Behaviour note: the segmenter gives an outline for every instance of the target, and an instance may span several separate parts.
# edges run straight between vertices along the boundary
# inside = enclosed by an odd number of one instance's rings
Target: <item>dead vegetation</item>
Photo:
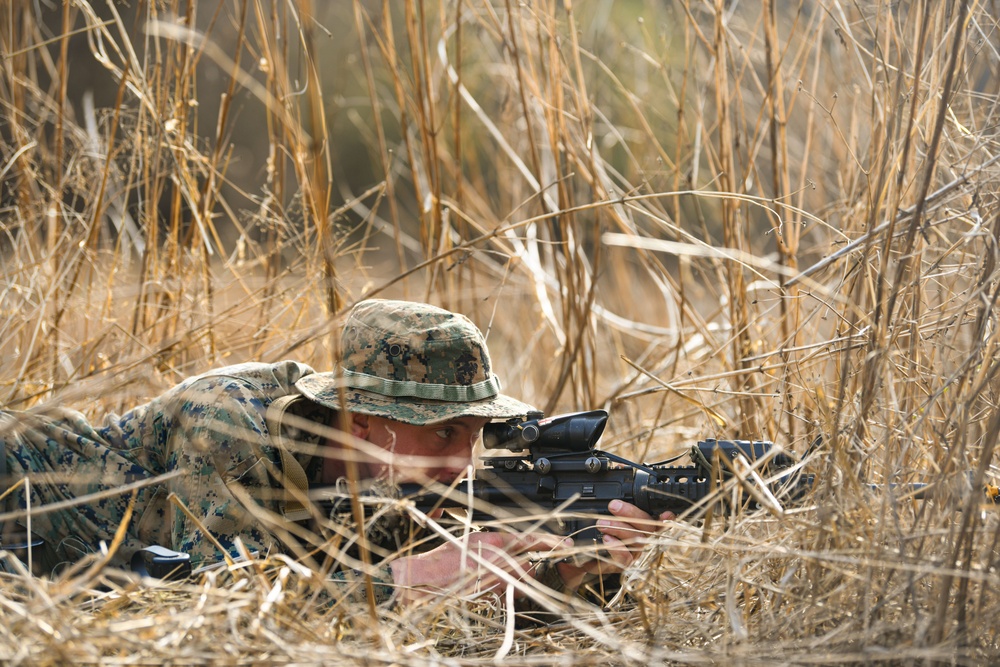
[[[764,438],[802,454],[820,482],[804,506],[680,523],[654,542],[628,579],[629,599],[607,610],[579,609],[549,627],[514,628],[501,599],[450,600],[421,609],[369,611],[321,601],[319,576],[282,557],[161,587],[96,570],[51,581],[13,572],[0,583],[0,659],[13,664],[488,664],[846,664],[985,664],[998,659],[998,523],[976,489],[996,479],[994,450],[1000,431],[997,310],[999,13],[991,2],[845,3],[602,2],[229,0],[225,2],[11,2],[0,17],[0,405],[15,410],[64,403],[95,416],[127,408],[195,372],[234,361],[294,358],[325,370],[334,362],[337,321],[351,304],[372,295],[428,300],[470,314],[487,334],[506,389],[551,413],[602,406],[613,412],[604,448],[645,460],[665,459],[703,436]],[[867,484],[934,481],[930,502],[906,500]]]

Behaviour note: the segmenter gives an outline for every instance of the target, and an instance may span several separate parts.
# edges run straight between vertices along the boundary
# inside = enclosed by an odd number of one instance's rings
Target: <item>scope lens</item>
[[[513,427],[505,423],[487,423],[483,429],[483,439],[484,447],[488,449],[501,449],[505,448],[507,443],[515,438],[515,433]]]

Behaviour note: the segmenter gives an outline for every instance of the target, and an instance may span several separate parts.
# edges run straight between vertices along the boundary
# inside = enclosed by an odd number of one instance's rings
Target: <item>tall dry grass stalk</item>
[[[10,575],[0,589],[0,653],[24,663],[119,660],[315,662],[364,659],[411,664],[571,661],[575,664],[660,662],[983,664],[998,657],[998,521],[975,489],[995,480],[994,449],[1000,430],[997,365],[998,28],[992,3],[703,3],[438,0],[323,2],[258,0],[112,3],[7,1],[0,10],[0,226],[0,405],[16,410],[66,403],[94,416],[142,402],[187,375],[227,362],[293,357],[325,370],[336,360],[336,326],[348,306],[371,295],[424,299],[470,314],[487,333],[506,389],[552,412],[605,406],[613,412],[605,448],[648,461],[680,452],[699,436],[766,438],[798,453],[820,481],[802,507],[677,524],[655,539],[628,578],[629,601],[606,611],[579,611],[548,630],[510,627],[500,598],[386,612],[375,627],[362,615],[315,601],[316,575],[281,559],[173,587],[146,587],[105,574],[48,581]],[[934,481],[933,501],[916,504],[868,484]]]

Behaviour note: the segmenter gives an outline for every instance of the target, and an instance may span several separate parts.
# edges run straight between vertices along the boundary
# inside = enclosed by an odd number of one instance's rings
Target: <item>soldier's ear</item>
[[[369,418],[369,416],[364,414],[352,413],[351,418],[351,432],[353,436],[359,439],[367,439],[371,429]]]

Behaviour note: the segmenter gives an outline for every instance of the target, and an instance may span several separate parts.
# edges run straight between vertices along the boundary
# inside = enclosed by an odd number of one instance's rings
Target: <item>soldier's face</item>
[[[369,463],[367,472],[372,477],[386,476],[391,473],[397,481],[421,481],[428,478],[447,483],[461,477],[472,460],[473,449],[483,427],[489,420],[483,418],[463,417],[424,426],[413,425],[379,417],[364,415],[353,415],[354,435],[369,441],[393,455],[391,466],[380,462]]]

